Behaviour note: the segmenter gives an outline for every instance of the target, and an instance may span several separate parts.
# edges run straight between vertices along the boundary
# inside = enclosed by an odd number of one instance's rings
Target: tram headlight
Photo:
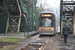
[[[39,29],[40,30],[41,30],[40,26]]]
[[[51,29],[52,30],[54,30],[53,26]]]

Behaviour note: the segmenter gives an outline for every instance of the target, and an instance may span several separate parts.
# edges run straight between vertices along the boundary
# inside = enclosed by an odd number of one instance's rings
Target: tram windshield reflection
[[[52,19],[50,18],[41,18],[40,26],[47,27],[52,27],[53,26],[52,21]]]

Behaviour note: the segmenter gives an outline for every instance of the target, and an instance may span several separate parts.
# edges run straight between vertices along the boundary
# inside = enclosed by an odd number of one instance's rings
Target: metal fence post
[[[34,18],[33,20],[34,16],[34,0],[32,0],[32,32],[34,27],[34,26],[33,22],[34,24]]]

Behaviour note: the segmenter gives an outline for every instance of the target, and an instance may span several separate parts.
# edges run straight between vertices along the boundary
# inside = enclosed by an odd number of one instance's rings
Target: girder
[[[74,19],[75,21],[74,17],[75,18],[74,16],[75,12],[74,14],[75,9],[74,11],[75,3],[75,1],[71,0],[70,1],[66,0],[62,0],[64,1],[61,1],[61,11],[60,9],[61,13],[61,35],[63,31],[62,30],[66,22],[67,23],[70,25],[70,29],[73,33],[73,31],[74,27],[73,29],[74,25]]]
[[[21,27],[25,28],[25,25],[27,25],[28,28],[25,29],[28,29],[30,25],[29,25],[29,21],[28,20],[29,19],[28,12],[27,12],[27,7],[26,6],[24,6],[23,0],[5,0],[6,1],[7,9],[8,10],[8,19],[7,19],[6,33],[10,32],[11,33],[11,32],[13,33],[16,32],[16,33],[19,33],[23,29],[20,30]],[[21,22],[22,21],[23,23],[25,23],[24,25],[21,26],[22,23]],[[24,17],[25,19],[22,21],[22,17]],[[25,14],[23,15],[23,14]],[[26,21],[24,22],[24,21]],[[25,16],[24,16],[25,15]],[[25,23],[26,22],[26,23]],[[24,29],[23,30],[24,30]]]

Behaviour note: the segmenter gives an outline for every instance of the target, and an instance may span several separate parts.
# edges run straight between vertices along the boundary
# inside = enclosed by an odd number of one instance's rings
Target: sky
[[[39,8],[41,3],[44,9],[49,9],[47,8],[52,9],[53,9],[56,14],[60,11],[60,0],[37,0],[37,5]]]
[[[41,3],[42,4],[44,8],[51,6],[52,7],[59,7],[60,5],[60,0],[37,0],[37,5],[39,8]],[[44,5],[44,3],[45,3],[45,4]]]
[[[55,15],[56,13],[56,17],[59,18],[60,16],[60,0],[37,0],[37,5],[39,8],[41,3],[44,9],[50,8],[48,9],[52,10],[53,8]]]

